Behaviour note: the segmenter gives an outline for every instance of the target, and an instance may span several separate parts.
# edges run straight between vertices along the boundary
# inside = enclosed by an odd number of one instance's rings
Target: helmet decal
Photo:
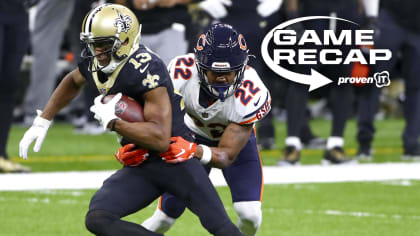
[[[118,28],[118,32],[123,32],[127,33],[128,31],[131,27],[132,20],[130,16],[128,15],[123,15],[118,11],[117,10],[118,18],[116,18],[114,22],[114,26]]]
[[[202,33],[199,37],[198,41],[197,42],[196,49],[199,51],[203,50],[204,47],[206,43],[206,36],[203,34]]]
[[[89,33],[91,30],[92,21],[95,15],[103,9],[107,4],[102,4],[104,5],[100,5],[90,11],[85,18],[85,19],[84,23],[83,21],[84,27],[82,27],[82,31],[83,29],[85,33]]]
[[[243,50],[247,50],[247,45],[243,35],[241,34],[239,34],[238,39],[239,44],[241,49]]]

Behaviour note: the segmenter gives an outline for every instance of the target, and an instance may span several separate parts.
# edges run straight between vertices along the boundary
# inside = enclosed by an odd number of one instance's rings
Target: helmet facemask
[[[235,73],[235,77],[232,83],[230,84],[213,84],[209,82],[206,72],[208,69],[205,68],[198,63],[196,63],[197,69],[199,73],[200,82],[200,86],[203,87],[206,92],[213,97],[219,99],[223,102],[228,97],[234,94],[238,87],[240,87],[242,83],[244,72],[246,65],[246,61],[243,66],[238,69],[234,70],[235,69],[229,70],[214,70],[214,69],[211,71],[218,72],[229,72],[234,71]]]

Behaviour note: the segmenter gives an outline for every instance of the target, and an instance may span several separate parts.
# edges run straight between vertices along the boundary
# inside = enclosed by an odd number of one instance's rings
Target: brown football
[[[116,115],[123,120],[129,122],[143,122],[144,118],[143,107],[132,98],[125,95],[122,95],[120,101],[116,103],[115,112]],[[103,103],[107,103],[116,95],[106,95],[102,100]]]

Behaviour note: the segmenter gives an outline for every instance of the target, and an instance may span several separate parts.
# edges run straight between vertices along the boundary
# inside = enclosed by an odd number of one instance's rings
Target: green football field
[[[263,216],[263,223],[258,235],[367,235],[419,235],[420,229],[420,180],[390,180],[388,181],[364,182],[315,183],[264,185]],[[0,191],[0,236],[23,235],[90,235],[84,227],[84,218],[89,201],[95,190],[76,190],[10,191]],[[117,169],[120,165],[114,159],[112,155],[118,147],[114,134],[108,134],[99,136],[75,135],[71,126],[63,124],[55,124],[49,132],[40,153],[29,152],[29,160],[23,161],[18,158],[18,143],[26,128],[14,127],[11,134],[8,150],[13,159],[31,167],[34,172],[82,170],[104,170]],[[374,162],[400,162],[401,148],[401,133],[404,125],[401,120],[387,120],[377,122],[377,133],[374,145],[375,151]],[[174,236],[189,235],[208,235],[196,217],[187,211],[166,235]],[[350,155],[354,155],[357,148],[355,140],[355,122],[349,122],[346,131],[346,152]],[[322,150],[304,150],[302,154],[302,164],[320,164]],[[235,223],[236,217],[230,198],[228,187],[217,187],[226,208]],[[323,137],[328,137],[331,122],[316,120],[311,123],[315,133]],[[281,155],[280,149],[261,152],[264,165],[273,165]],[[142,211],[126,218],[128,221],[140,222],[152,214],[157,205],[153,204]],[[285,134],[285,125],[280,123],[276,125],[277,144],[281,149]]]

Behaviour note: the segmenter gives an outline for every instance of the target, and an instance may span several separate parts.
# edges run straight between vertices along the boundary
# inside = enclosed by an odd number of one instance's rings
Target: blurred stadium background
[[[266,236],[289,235],[335,235],[339,236],[362,235],[393,235],[420,235],[420,202],[420,179],[397,179],[391,180],[365,181],[356,182],[352,181],[321,183],[269,184],[264,186],[263,223],[258,235]],[[23,115],[20,107],[15,108],[15,123],[10,134],[7,151],[13,161],[30,167],[34,173],[49,172],[96,171],[119,169],[120,165],[112,156],[119,146],[114,134],[93,135],[76,133],[72,122],[83,113],[80,106],[77,105],[60,113],[48,134],[40,153],[29,152],[29,160],[18,159],[18,144],[27,127],[22,125]],[[4,183],[0,183],[0,232],[0,236],[29,235],[90,235],[84,226],[84,215],[88,207],[89,200],[95,189],[86,189],[62,190],[58,185],[57,189],[43,190],[19,191],[1,190]],[[401,134],[404,126],[401,104],[404,100],[404,83],[400,75],[401,66],[397,66],[392,86],[383,90],[381,97],[381,107],[376,117],[376,132],[373,144],[374,152],[372,160],[361,160],[358,165],[390,163],[399,163],[418,164],[401,160],[402,146]],[[264,166],[274,166],[282,155],[286,130],[284,110],[280,107],[273,110],[275,117],[275,138],[276,149],[260,151]],[[330,135],[331,117],[326,100],[316,98],[311,101],[310,108],[312,116],[311,127],[316,135],[326,138]],[[166,235],[208,235],[201,226],[197,218],[188,211]],[[355,156],[357,149],[356,134],[357,130],[354,111],[353,118],[348,122],[345,134],[345,151],[350,156]],[[71,69],[74,56],[70,52],[69,42],[65,39],[57,66],[59,78]],[[30,67],[32,59],[29,53],[22,64],[21,75],[23,82],[18,95],[18,103],[21,103],[29,80]],[[323,150],[302,150],[301,166],[317,165],[321,162]],[[232,219],[236,219],[228,187],[220,186],[218,190]],[[153,214],[156,202],[143,211],[126,218],[131,221],[140,222]],[[31,174],[23,181],[31,185]],[[5,176],[20,174],[1,174],[0,179]],[[374,167],[371,175],[375,175]],[[360,174],[355,170],[354,175]],[[298,169],[302,167],[292,167]]]

